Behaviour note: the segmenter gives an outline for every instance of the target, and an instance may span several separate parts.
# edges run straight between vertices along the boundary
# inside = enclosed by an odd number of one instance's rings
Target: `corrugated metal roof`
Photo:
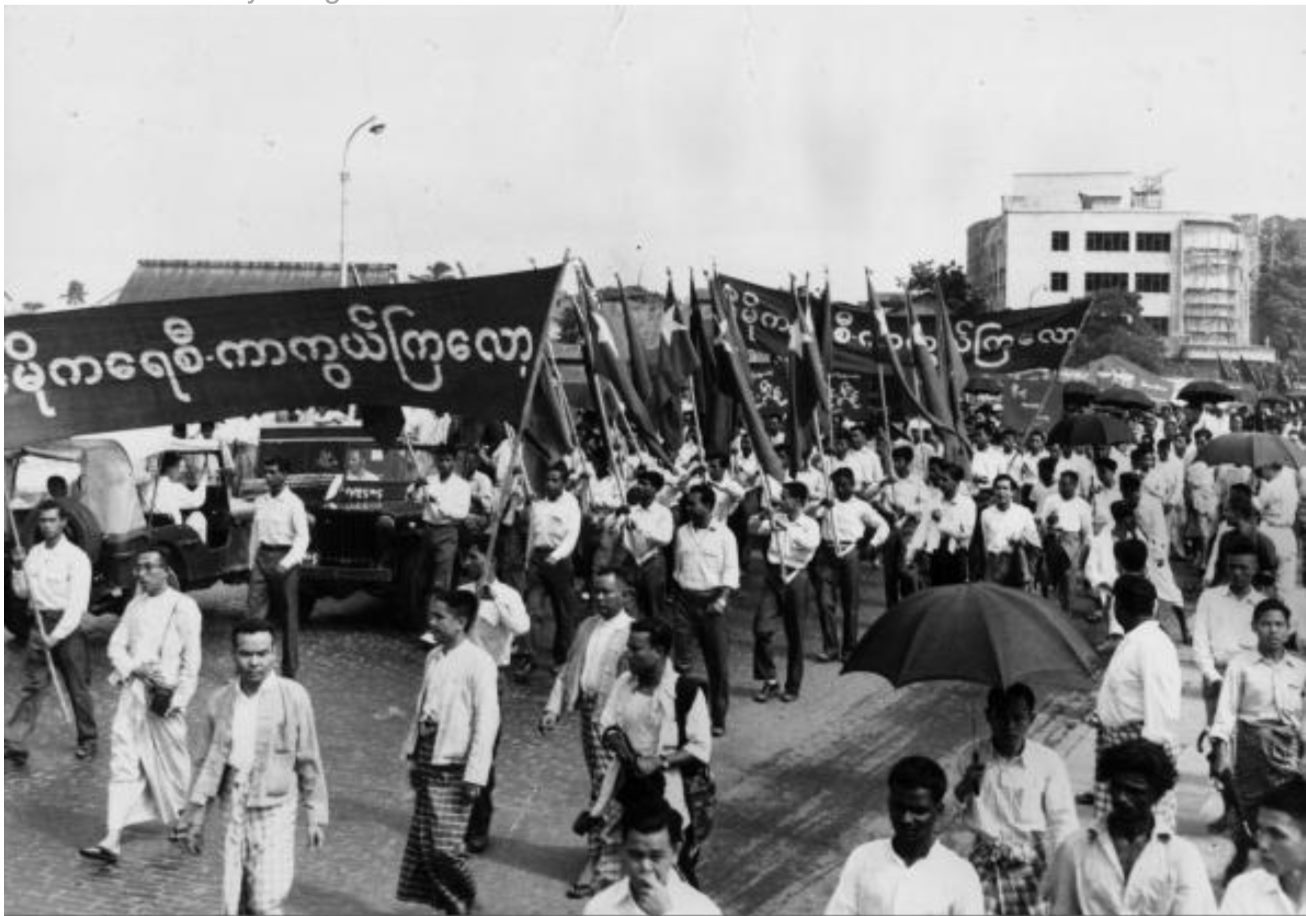
[[[118,296],[117,302],[140,302],[316,288],[333,288],[339,285],[339,263],[321,262],[185,260],[142,259]],[[385,263],[350,263],[350,285],[383,285],[397,282],[397,265]]]

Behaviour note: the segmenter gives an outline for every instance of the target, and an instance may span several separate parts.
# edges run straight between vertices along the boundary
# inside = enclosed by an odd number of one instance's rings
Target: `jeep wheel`
[[[391,601],[396,622],[405,630],[419,632],[426,627],[426,613],[425,598],[429,583],[429,575],[423,549],[419,545],[403,552],[400,557],[391,594]]]

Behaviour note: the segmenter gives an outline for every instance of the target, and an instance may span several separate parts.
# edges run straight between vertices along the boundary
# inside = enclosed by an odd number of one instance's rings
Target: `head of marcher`
[[[646,469],[640,471],[636,477],[636,484],[631,493],[635,504],[645,508],[649,507],[663,487],[665,482],[663,475],[656,470]]]
[[[1258,651],[1264,656],[1275,659],[1282,658],[1291,630],[1291,611],[1284,602],[1276,598],[1261,600],[1253,609],[1252,626],[1257,635]]]
[[[67,498],[70,490],[68,480],[61,475],[51,475],[47,478],[46,487],[47,494],[50,498],[57,499]]]
[[[1142,484],[1142,479],[1139,474],[1131,471],[1120,475],[1119,479],[1121,496],[1132,508],[1136,508],[1141,500]]]
[[[888,776],[889,797],[888,805],[893,834],[892,844],[895,852],[909,864],[927,854],[934,841],[938,823],[944,809],[944,799],[947,789],[947,777],[942,768],[932,759],[921,756],[908,756],[895,763]]]
[[[945,500],[952,500],[956,495],[965,476],[965,471],[959,464],[941,461],[937,484]]]
[[[1257,814],[1257,843],[1260,867],[1278,879],[1281,887],[1286,891],[1291,887],[1299,892],[1306,879],[1306,778],[1297,773],[1262,796]],[[1290,892],[1290,899],[1297,899],[1296,895]]]
[[[598,615],[606,621],[615,617],[626,608],[629,597],[628,586],[622,574],[617,568],[609,566],[596,571],[591,578],[590,599]]]
[[[489,543],[489,533],[483,533],[474,537],[468,546],[461,563],[461,574],[464,582],[472,582],[480,580],[488,569],[487,554]]]
[[[834,437],[832,448],[835,459],[843,459],[847,455],[851,448],[851,443],[849,435],[845,432],[841,431]]]
[[[987,449],[991,442],[988,426],[982,424],[977,425],[972,434],[972,443],[977,451],[981,451]]]
[[[849,437],[852,448],[856,450],[861,450],[866,446],[868,439],[866,429],[860,425],[856,425],[850,430]]]
[[[1128,632],[1145,622],[1154,619],[1157,594],[1155,587],[1148,579],[1138,575],[1121,575],[1116,581],[1113,587],[1116,617],[1122,628]]]
[[[720,452],[711,452],[706,457],[706,466],[709,478],[714,481],[720,482],[724,477],[727,469],[728,463],[726,456]]]
[[[1061,473],[1058,482],[1058,492],[1063,500],[1071,500],[1076,496],[1079,483],[1079,477],[1078,473],[1072,470],[1066,470]]]
[[[1256,475],[1263,481],[1270,481],[1277,477],[1283,467],[1282,462],[1267,462],[1255,468]]]
[[[1145,476],[1155,467],[1156,457],[1152,449],[1144,445],[1140,445],[1131,452],[1131,461],[1134,471],[1140,475]]]
[[[1056,479],[1056,469],[1060,460],[1051,456],[1047,456],[1042,458],[1037,462],[1036,469],[1038,477],[1044,487],[1051,487],[1054,483]]]
[[[457,647],[471,630],[476,618],[479,602],[477,597],[473,592],[465,590],[448,591],[438,590],[433,592],[428,601],[428,623],[430,632],[436,642],[447,651]]]
[[[1130,536],[1116,541],[1113,545],[1113,554],[1119,574],[1141,576],[1145,577],[1148,558],[1148,549],[1146,543],[1136,537]]]
[[[1107,458],[1101,458],[1096,461],[1095,467],[1097,471],[1097,475],[1101,484],[1104,489],[1109,490],[1114,489],[1116,485],[1116,480],[1117,464],[1113,459]]]
[[[181,479],[184,469],[183,455],[175,451],[165,451],[161,457],[159,467],[160,475],[177,482]]]
[[[686,494],[685,508],[690,522],[696,528],[705,528],[710,524],[715,506],[716,500],[716,494],[714,488],[707,484],[698,484],[691,487]]]
[[[684,828],[682,816],[659,794],[631,805],[623,812],[621,828],[625,871],[629,878],[631,895],[636,905],[645,913],[668,912],[665,890],[676,864],[683,837]]]
[[[1238,532],[1233,532],[1224,541],[1225,571],[1230,591],[1238,597],[1243,597],[1251,590],[1253,582],[1259,570],[1259,557],[1256,544],[1250,537]]]
[[[891,458],[895,476],[900,479],[904,479],[909,475],[914,458],[914,451],[911,446],[903,445],[892,449]]]
[[[642,686],[650,688],[661,682],[673,641],[673,633],[669,624],[658,618],[639,618],[632,624],[627,644],[629,669]]]
[[[1034,718],[1035,699],[1033,691],[1027,685],[1017,682],[1006,688],[993,687],[988,694],[986,709],[986,718],[990,727],[993,748],[1000,756],[1012,758],[1023,753],[1027,734]]]
[[[140,589],[149,596],[156,596],[161,594],[168,588],[170,567],[163,552],[157,549],[144,549],[137,554],[134,564],[134,575]]]
[[[1027,438],[1027,451],[1032,454],[1037,454],[1043,451],[1046,443],[1046,438],[1043,432],[1039,430],[1033,430]]]
[[[567,468],[564,462],[556,462],[548,467],[544,480],[544,496],[551,501],[557,499],[563,494],[567,478]]]
[[[1005,428],[1001,431],[1000,438],[1000,443],[1002,451],[1006,454],[1011,455],[1015,453],[1017,446],[1018,437],[1016,431],[1010,428]]]
[[[245,618],[236,623],[231,632],[233,657],[241,689],[247,694],[255,693],[272,671],[277,659],[275,652],[276,639],[272,624],[267,619]]]
[[[837,500],[846,501],[852,497],[854,490],[854,478],[851,470],[847,468],[838,468],[831,474],[830,478]]]
[[[1096,776],[1099,781],[1107,784],[1111,805],[1107,826],[1112,835],[1132,838],[1150,833],[1154,824],[1153,806],[1177,784],[1177,769],[1165,749],[1155,742],[1140,738],[1126,741],[1106,749],[1098,756]]]
[[[781,512],[792,520],[796,520],[801,514],[806,505],[809,493],[806,485],[798,481],[790,481],[783,485],[780,503]]]
[[[286,484],[286,478],[290,470],[289,462],[283,458],[269,458],[263,462],[263,476],[268,488],[269,493],[274,497],[280,495]]]
[[[1016,488],[1015,481],[1010,475],[1000,474],[994,479],[993,492],[995,505],[1002,511],[1009,509],[1013,502]]]
[[[45,499],[38,504],[34,511],[39,537],[47,547],[52,548],[56,546],[64,535],[67,523],[67,515],[65,509],[57,502],[52,499]]]
[[[448,480],[454,471],[455,463],[455,452],[449,445],[439,445],[434,450],[434,466],[440,481]]]

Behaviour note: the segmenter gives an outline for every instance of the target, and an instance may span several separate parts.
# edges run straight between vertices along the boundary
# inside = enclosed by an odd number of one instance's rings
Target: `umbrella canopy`
[[[1225,385],[1213,380],[1195,380],[1185,385],[1178,393],[1178,399],[1192,404],[1213,403],[1221,403],[1237,399],[1237,394],[1231,389]]]
[[[1281,405],[1290,403],[1288,398],[1281,394],[1275,393],[1266,393],[1260,395],[1257,399],[1257,404],[1277,404]]]
[[[1300,447],[1292,445],[1280,436],[1270,433],[1248,432],[1226,434],[1216,437],[1200,452],[1198,458],[1210,465],[1240,465],[1255,468],[1275,463],[1301,467],[1306,458]]]
[[[1140,391],[1119,386],[1112,386],[1096,396],[1095,403],[1100,405],[1135,410],[1151,411],[1155,409],[1155,405],[1151,399]]]
[[[994,378],[987,376],[977,376],[970,379],[965,386],[965,391],[972,393],[998,395],[1002,394],[1004,389],[1000,383]]]
[[[1033,682],[1051,686],[1089,688],[1098,663],[1097,653],[1070,623],[1067,617],[1049,602],[1020,590],[982,582],[930,588],[916,593],[891,608],[867,630],[841,672],[864,671],[882,675],[896,686],[931,680],[959,680],[1006,687],[1017,682]]]
[[[1108,414],[1094,413],[1084,413],[1064,417],[1053,426],[1048,435],[1048,440],[1062,446],[1106,445],[1133,441],[1132,432],[1127,424],[1119,418]]]
[[[1062,393],[1063,400],[1069,398],[1093,399],[1099,394],[1099,390],[1093,385],[1087,382],[1075,380],[1068,382],[1063,386]]]

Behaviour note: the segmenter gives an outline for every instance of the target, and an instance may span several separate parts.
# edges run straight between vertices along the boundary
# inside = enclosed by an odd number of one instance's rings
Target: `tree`
[[[84,284],[78,280],[74,279],[69,281],[66,291],[58,297],[69,306],[72,307],[84,306],[86,298],[86,292]]]
[[[937,266],[933,260],[922,260],[909,265],[908,292],[933,295],[937,284],[941,285],[950,313],[955,315],[959,313],[970,314],[985,311],[987,304],[985,298],[971,285],[963,268],[954,261]]]
[[[416,275],[409,275],[409,279],[415,282],[423,282],[453,280],[465,277],[465,272],[460,264],[456,267],[442,260],[438,260],[427,266],[422,274]]]
[[[1254,343],[1266,343],[1275,348],[1280,359],[1300,362],[1306,347],[1306,254],[1302,249],[1302,239],[1306,232],[1306,221],[1271,217],[1262,222],[1260,234],[1261,261],[1253,311]]]
[[[1072,348],[1067,365],[1080,366],[1104,356],[1112,354],[1120,356],[1150,371],[1159,372],[1164,368],[1163,350],[1160,336],[1143,319],[1139,294],[1116,288],[1099,291],[1092,296],[1089,314],[1082,330]]]

